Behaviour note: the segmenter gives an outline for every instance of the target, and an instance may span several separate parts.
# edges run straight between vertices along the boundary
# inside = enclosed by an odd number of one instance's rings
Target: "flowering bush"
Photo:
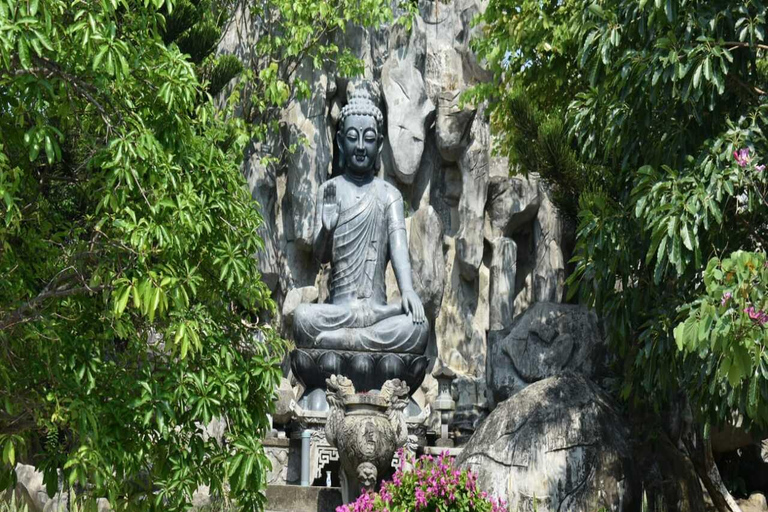
[[[416,460],[411,456],[406,457],[401,449],[399,453],[400,466],[391,480],[383,483],[379,493],[364,493],[354,502],[337,508],[335,512],[409,512],[413,511],[432,512],[444,511],[459,512],[503,512],[507,511],[505,501],[489,497],[485,491],[478,490],[476,484],[476,475],[466,469],[462,470],[453,468],[453,458],[444,453],[436,458],[430,455],[425,455]],[[405,470],[406,460],[414,469]]]
[[[704,294],[684,309],[682,319],[673,332],[679,349],[699,356],[701,361],[699,393],[702,400],[723,402],[721,406],[734,404],[746,412],[746,419],[768,425],[768,352],[765,339],[768,326],[768,294],[766,287],[768,280],[768,261],[764,252],[735,251],[727,258],[711,258],[703,274]]]

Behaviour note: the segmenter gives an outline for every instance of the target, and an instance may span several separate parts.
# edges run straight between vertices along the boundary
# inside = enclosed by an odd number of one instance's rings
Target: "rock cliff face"
[[[457,422],[472,430],[487,409],[485,388],[489,332],[505,329],[535,302],[562,302],[567,256],[564,252],[564,228],[541,183],[534,177],[508,177],[508,162],[491,154],[492,139],[483,106],[461,106],[460,95],[468,88],[489,78],[469,48],[472,18],[486,7],[484,0],[419,1],[419,11],[410,31],[398,23],[375,30],[351,29],[342,42],[364,61],[364,79],[376,82],[380,92],[380,107],[385,114],[387,142],[383,151],[380,177],[397,186],[405,199],[410,252],[416,289],[425,304],[432,328],[430,353],[459,374]],[[283,114],[284,129],[268,147],[255,147],[243,167],[255,200],[259,202],[265,221],[261,234],[266,247],[258,257],[264,276],[286,318],[279,319],[285,327],[298,303],[327,299],[327,272],[316,264],[309,247],[318,186],[336,172],[335,127],[348,90],[357,82],[336,76],[333,69],[310,71],[300,70],[313,86],[311,98],[291,103]],[[218,52],[247,55],[248,21],[236,17]],[[282,155],[281,165],[262,167],[259,156],[270,150],[303,140],[297,153]],[[392,274],[388,280],[390,301],[400,298]],[[429,377],[423,386],[427,397],[436,393],[436,385]]]

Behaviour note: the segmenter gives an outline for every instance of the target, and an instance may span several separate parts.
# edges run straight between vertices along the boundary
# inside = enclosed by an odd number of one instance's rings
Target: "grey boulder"
[[[492,332],[489,336],[487,377],[489,389],[495,402],[501,402],[533,383],[569,370],[575,371],[592,378],[600,372],[605,354],[605,343],[595,313],[582,306],[553,303],[534,303],[529,309],[516,318],[508,330]]]
[[[476,473],[478,487],[508,502],[510,512],[537,510],[541,512],[558,511],[593,512],[602,508],[607,511],[639,511],[640,483],[633,465],[627,429],[608,397],[597,386],[578,374],[569,372],[533,384],[498,406],[478,428],[457,459],[457,464]]]

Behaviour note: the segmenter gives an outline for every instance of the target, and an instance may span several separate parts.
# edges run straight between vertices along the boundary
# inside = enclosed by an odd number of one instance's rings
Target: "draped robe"
[[[340,206],[339,220],[332,236],[331,262],[332,266],[330,304],[301,304],[294,313],[294,335],[297,346],[365,351],[423,353],[426,348],[428,328],[426,323],[414,324],[410,316],[403,314],[400,304],[387,305],[385,276],[389,253],[389,237],[398,230],[405,228],[402,196],[395,187],[377,178],[363,186],[351,182],[343,176],[334,179]],[[325,184],[318,192],[315,222],[315,230],[321,229]]]

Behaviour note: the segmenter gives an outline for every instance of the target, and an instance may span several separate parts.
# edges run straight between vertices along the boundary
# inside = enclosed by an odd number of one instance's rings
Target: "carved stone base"
[[[353,500],[360,494],[361,490],[370,491],[374,490],[378,481],[390,470],[395,451],[406,443],[408,436],[408,429],[403,411],[408,403],[408,388],[402,380],[394,379],[383,383],[380,394],[357,394],[351,381],[345,377],[334,375],[327,380],[327,399],[331,407],[325,429],[327,441],[338,448],[342,471],[342,493],[345,503]]]
[[[415,391],[421,384],[425,376],[428,360],[426,356],[406,353],[387,353],[316,349],[296,349],[291,354],[291,364],[293,373],[307,389],[325,388],[326,379],[333,375],[343,375],[350,379],[356,390],[363,392],[378,389],[388,380],[397,379],[403,380],[410,390]]]

